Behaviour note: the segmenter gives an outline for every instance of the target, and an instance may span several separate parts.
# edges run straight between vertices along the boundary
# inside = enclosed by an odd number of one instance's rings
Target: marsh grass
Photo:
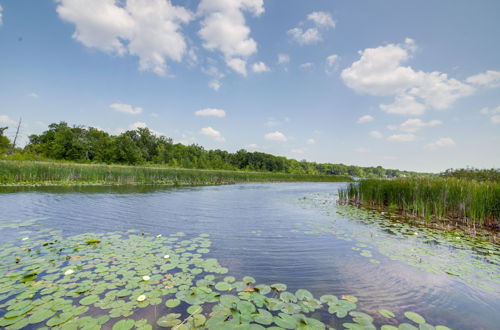
[[[265,172],[259,172],[219,170],[177,169],[170,168],[112,165],[98,165],[46,162],[14,161],[0,161],[0,185],[54,185],[97,184],[122,185],[145,184],[192,185],[230,184],[240,182],[344,182],[353,181],[347,176],[325,175],[311,175]]]
[[[390,180],[379,180],[375,179],[363,180],[358,183],[351,183],[345,188],[339,189],[339,203],[345,203],[381,207],[397,211],[405,215],[416,216],[431,222],[432,218],[453,220],[469,226],[487,226],[498,230],[500,218],[500,184],[495,182],[482,182],[452,178],[401,178]]]

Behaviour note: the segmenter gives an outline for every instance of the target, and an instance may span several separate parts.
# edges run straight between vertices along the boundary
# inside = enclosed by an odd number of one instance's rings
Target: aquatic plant
[[[16,161],[0,161],[0,185],[25,185],[84,184],[107,184],[116,185],[139,184],[188,185],[201,185],[228,184],[240,182],[346,182],[353,181],[349,176],[290,174],[286,173],[219,170],[176,169],[160,167],[113,165],[98,165],[63,163]]]
[[[239,280],[232,276],[225,275],[229,270],[219,264],[216,259],[204,257],[211,243],[206,233],[188,240],[183,233],[167,235],[149,235],[135,231],[123,233],[89,233],[65,238],[58,232],[44,229],[37,232],[31,232],[28,239],[2,245],[0,252],[0,326],[9,329],[18,329],[30,326],[58,329],[99,329],[104,328],[116,330],[130,329],[151,330],[153,325],[176,329],[262,329],[266,327],[290,329],[324,329],[328,326],[343,327],[347,329],[375,329],[375,319],[383,320],[379,316],[357,311],[357,298],[347,295],[340,297],[326,294],[317,299],[307,290],[288,291],[285,284],[257,284],[254,278],[246,276]],[[396,317],[391,311],[383,310],[385,327],[397,325],[403,316]],[[412,312],[406,312],[405,319],[415,324],[430,327],[422,316]]]
[[[490,182],[481,182],[451,178],[402,178],[390,180],[382,180],[372,179],[350,184],[345,188],[339,189],[339,202],[380,207],[400,212],[404,215],[416,216],[429,221],[433,218],[451,220],[472,227],[486,225],[497,229],[500,225],[500,183]]]
[[[304,224],[299,223],[295,225],[302,228],[303,233],[317,236],[324,235],[332,235],[338,239],[354,243],[352,249],[373,263],[378,264],[382,258],[388,258],[392,260],[401,262],[429,273],[458,277],[470,285],[477,287],[489,292],[497,292],[500,287],[500,250],[499,245],[480,237],[471,236],[455,230],[444,230],[432,228],[427,226],[408,223],[398,215],[391,213],[384,213],[351,205],[339,205],[335,203],[335,195],[331,193],[316,193],[300,199],[299,202],[302,207],[322,210],[324,215],[333,217],[331,222],[320,222],[312,220]],[[347,224],[336,220],[337,216],[348,219]],[[351,223],[360,223],[361,227],[353,227]]]

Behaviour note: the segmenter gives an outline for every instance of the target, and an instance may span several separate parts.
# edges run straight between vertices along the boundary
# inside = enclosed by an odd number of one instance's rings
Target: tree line
[[[113,135],[93,127],[71,126],[64,122],[50,124],[47,130],[42,133],[29,136],[29,143],[23,148],[19,148],[15,151],[18,155],[17,159],[28,159],[35,156],[50,159],[89,163],[126,164],[131,165],[154,164],[180,168],[264,171],[303,174],[319,174],[348,175],[356,177],[396,177],[422,175],[418,173],[391,169],[385,169],[380,166],[374,167],[361,167],[341,164],[321,163],[302,161],[260,152],[249,152],[243,149],[233,153],[222,150],[206,150],[201,146],[195,144],[187,145],[176,143],[170,138],[155,135],[147,128],[140,128],[129,130],[118,135]],[[10,141],[3,135],[4,129],[0,129],[0,153],[8,153]]]

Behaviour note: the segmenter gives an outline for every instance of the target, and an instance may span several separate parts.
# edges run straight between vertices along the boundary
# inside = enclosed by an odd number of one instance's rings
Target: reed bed
[[[242,182],[343,182],[352,181],[351,177],[331,175],[308,175],[266,172],[225,171],[221,170],[176,169],[170,168],[110,165],[96,165],[64,163],[17,161],[0,161],[0,185],[47,185],[102,184],[122,185],[141,184],[195,185],[228,184]]]
[[[482,182],[452,178],[400,178],[389,180],[370,179],[350,184],[345,188],[339,190],[339,202],[378,207],[396,210],[405,215],[420,217],[428,221],[434,218],[458,221],[468,226],[487,226],[498,230],[500,225],[500,183],[494,182]]]

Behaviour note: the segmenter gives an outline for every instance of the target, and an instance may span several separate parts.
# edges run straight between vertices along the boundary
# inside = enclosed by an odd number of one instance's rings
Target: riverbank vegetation
[[[243,149],[233,153],[222,150],[206,150],[197,144],[187,145],[176,143],[171,139],[163,136],[158,136],[146,128],[140,128],[124,132],[118,135],[111,135],[97,128],[80,126],[70,126],[64,122],[50,124],[46,131],[38,135],[30,135],[28,144],[23,148],[17,148],[15,153],[2,157],[8,160],[54,160],[93,164],[150,165],[174,168],[199,169],[277,172],[298,175],[336,175],[373,178],[381,177],[421,176],[425,174],[420,173],[375,167],[360,167],[341,164],[319,163],[295,160],[260,152],[249,152]],[[0,155],[5,154],[9,148],[0,149]]]
[[[349,176],[323,175],[315,175],[284,173],[217,170],[183,169],[177,169],[146,166],[104,165],[46,162],[16,161],[0,161],[0,185],[39,185],[70,184],[104,184],[112,185],[135,184],[194,185],[227,184],[241,182],[297,182],[301,181],[314,182],[342,182],[353,181]]]
[[[387,180],[370,179],[350,184],[346,187],[339,190],[339,202],[385,209],[397,212],[405,216],[417,217],[429,222],[435,220],[449,221],[472,228],[483,227],[498,231],[500,227],[500,183],[493,181],[480,181],[447,176],[439,178],[402,178]]]

